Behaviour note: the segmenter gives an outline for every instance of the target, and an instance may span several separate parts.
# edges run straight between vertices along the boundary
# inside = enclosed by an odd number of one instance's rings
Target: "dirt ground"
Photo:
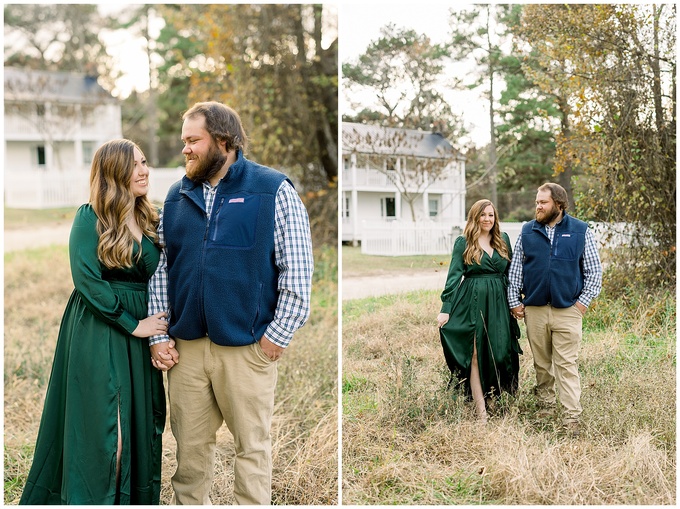
[[[422,289],[443,289],[446,278],[446,271],[420,270],[408,273],[396,274],[392,273],[378,276],[361,277],[349,275],[343,277],[341,288],[343,300],[356,299],[405,292]],[[20,250],[32,247],[41,247],[51,245],[67,245],[69,236],[71,224],[28,230],[4,230],[4,253]]]
[[[4,230],[4,253],[35,247],[42,247],[52,245],[67,245],[71,228],[71,224],[64,225],[54,226],[46,228],[25,229],[11,230]]]
[[[378,296],[388,294],[400,293],[423,289],[443,289],[448,271],[419,270],[408,273],[398,274],[393,273],[379,276],[361,277],[343,275],[341,288],[342,300],[347,300]]]

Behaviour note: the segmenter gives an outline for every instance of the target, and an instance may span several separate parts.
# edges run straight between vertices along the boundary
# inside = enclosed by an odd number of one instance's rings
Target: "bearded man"
[[[177,442],[177,469],[172,478],[174,504],[211,505],[209,495],[214,474],[216,432],[225,421],[234,438],[234,503],[271,505],[272,448],[270,434],[278,362],[296,331],[309,317],[313,259],[308,215],[290,180],[283,174],[244,158],[247,138],[237,112],[218,102],[195,103],[183,116],[182,137],[186,162],[186,176],[172,186],[165,201],[159,229],[159,240],[164,247],[159,266],[150,283],[149,310],[162,309],[169,314],[169,336],[150,337],[153,361],[167,370],[171,428]],[[175,340],[176,355],[170,347],[169,338]]]
[[[568,198],[564,187],[554,183],[547,183],[538,188],[536,200],[536,219],[524,224],[516,243],[509,271],[508,304],[514,317],[525,321],[528,340],[533,354],[537,385],[535,391],[539,407],[536,417],[543,418],[554,415],[556,401],[555,381],[563,409],[563,424],[569,434],[577,436],[580,430],[579,418],[582,412],[580,377],[578,371],[578,357],[582,335],[582,320],[591,301],[601,293],[602,269],[593,234],[587,224],[567,214]]]

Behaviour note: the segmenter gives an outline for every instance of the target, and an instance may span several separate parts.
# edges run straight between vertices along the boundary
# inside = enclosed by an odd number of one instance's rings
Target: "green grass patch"
[[[4,228],[10,230],[39,226],[44,227],[63,224],[71,224],[74,218],[78,207],[73,207],[46,209],[39,210],[33,209],[22,209],[10,208],[4,207]]]
[[[368,380],[364,377],[350,376],[352,377],[343,377],[342,388],[342,393],[345,394],[345,393],[361,391],[369,386]]]

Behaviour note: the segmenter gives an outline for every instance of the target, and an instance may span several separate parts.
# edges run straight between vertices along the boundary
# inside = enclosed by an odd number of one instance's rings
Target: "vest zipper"
[[[200,291],[199,298],[200,314],[203,330],[204,331],[203,335],[208,336],[207,326],[205,318],[204,297],[203,284],[204,286],[204,270],[206,251],[206,247],[209,231],[211,220],[210,216],[206,216],[206,224],[201,250],[201,256],[199,272],[199,285]]]
[[[215,226],[213,232],[213,234],[211,240],[215,241],[219,223],[219,214],[220,212],[225,199],[226,198],[222,197],[218,205],[217,209],[213,214],[213,215],[215,222]]]

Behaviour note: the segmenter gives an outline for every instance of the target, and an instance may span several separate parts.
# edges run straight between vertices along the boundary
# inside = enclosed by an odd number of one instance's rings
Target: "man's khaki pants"
[[[173,503],[185,505],[211,505],[209,496],[214,475],[216,433],[224,421],[233,435],[236,455],[234,465],[234,503],[241,505],[270,505],[272,468],[270,428],[274,404],[274,395],[277,377],[277,363],[266,357],[258,343],[236,347],[217,346],[206,337],[194,340],[175,340],[180,362],[168,371],[168,390],[171,428],[177,443],[177,469],[171,480],[174,491]]]
[[[578,369],[578,356],[582,335],[582,315],[576,307],[556,308],[548,306],[526,306],[525,311],[525,321],[528,339],[533,356],[537,383],[537,398],[542,405],[553,405],[555,401],[555,380],[559,393],[560,400],[565,410],[565,421],[577,421],[582,411],[580,400],[581,390]]]

